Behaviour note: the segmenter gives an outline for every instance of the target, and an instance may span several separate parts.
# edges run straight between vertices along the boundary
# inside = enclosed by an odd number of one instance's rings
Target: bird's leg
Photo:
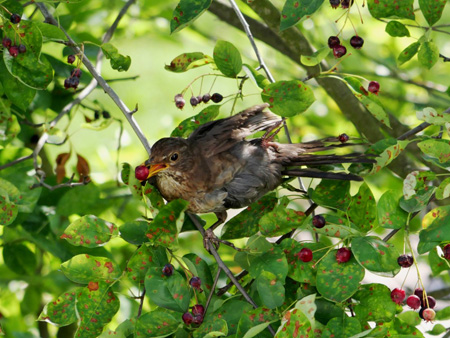
[[[269,142],[273,141],[274,138],[279,132],[283,127],[282,124],[283,123],[285,119],[284,118],[282,119],[269,129],[266,132],[261,138],[265,141]]]
[[[209,252],[210,252],[210,245],[214,245],[217,251],[220,243],[222,243],[233,248],[234,249],[238,251],[241,251],[241,249],[236,247],[235,246],[234,244],[228,241],[219,239],[214,233],[213,231],[220,225],[224,223],[227,217],[227,215],[226,211],[222,211],[224,212],[217,212],[215,213],[218,219],[211,227],[205,230],[204,238],[203,240],[205,249]]]

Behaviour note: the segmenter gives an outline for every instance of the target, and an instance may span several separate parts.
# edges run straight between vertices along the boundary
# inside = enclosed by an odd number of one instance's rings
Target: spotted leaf
[[[441,18],[442,14],[442,13],[447,2],[446,0],[419,0],[419,5],[422,12],[429,25],[432,26]]]
[[[397,158],[404,149],[410,142],[406,140],[404,141],[400,141],[393,139],[387,139],[377,142],[373,147],[378,150],[378,149],[382,148],[382,151],[377,153],[380,154],[375,159],[376,161],[371,172],[373,174],[378,172],[384,167],[388,165],[396,158]]]
[[[376,95],[371,93],[367,95],[355,93],[355,96],[374,117],[383,124],[387,126],[388,127],[390,127],[390,123],[388,114],[386,112],[379,101],[376,99]]]
[[[263,305],[271,309],[277,308],[283,304],[285,297],[284,279],[280,279],[274,274],[268,271],[262,271],[260,275],[256,279],[256,286],[258,293]]]
[[[414,42],[404,49],[399,55],[397,59],[399,65],[401,65],[408,61],[417,54],[418,51],[421,44],[420,42]]]
[[[201,283],[201,288],[208,294],[210,294],[213,283],[213,279],[210,268],[208,264],[205,260],[193,253],[183,256],[183,260],[186,265],[191,272],[196,276],[200,277]]]
[[[280,28],[280,32],[294,25],[301,19],[306,16],[311,15],[319,9],[322,4],[324,0],[287,0],[284,5],[281,15]]]
[[[129,260],[127,266],[126,270],[128,278],[135,283],[140,284],[144,283],[147,272],[150,267],[159,267],[163,266],[168,263],[167,255],[165,249],[162,247],[155,247],[144,245],[142,245],[135,251]]]
[[[300,336],[309,337],[310,332],[312,328],[311,323],[308,319],[306,315],[300,310],[294,307],[294,309],[287,311],[284,315],[282,319],[281,324],[274,338],[297,337],[302,337]]]
[[[254,327],[261,324],[268,324],[272,322],[277,321],[279,317],[276,311],[269,309],[265,307],[259,307],[256,309],[252,309],[242,315],[239,321],[236,334],[236,337],[242,337]]]
[[[139,317],[136,324],[135,332],[136,336],[147,337],[165,337],[169,335],[173,334],[177,331],[180,326],[180,323],[171,313],[159,311],[154,311],[152,312],[146,313]]]
[[[176,32],[184,28],[189,25],[194,21],[208,9],[212,1],[213,0],[180,0],[177,6],[173,12],[172,17],[170,24],[171,33]]]
[[[259,227],[261,232],[264,236],[271,237],[278,236],[300,227],[306,218],[306,216],[303,212],[288,208],[283,205],[279,205],[271,211],[262,216],[259,222]]]
[[[312,231],[329,237],[346,238],[360,236],[361,234],[356,225],[348,221],[349,220],[345,217],[338,216],[337,214],[324,214],[322,215],[325,219],[326,223],[324,227],[318,228],[312,227]]]
[[[323,179],[320,183],[315,189],[309,189],[309,195],[314,202],[321,206],[329,207],[338,209],[346,212],[351,201],[350,190],[350,182],[342,180],[329,180]]]
[[[417,111],[415,116],[419,119],[434,125],[444,125],[449,122],[450,122],[450,114],[448,114],[438,113],[434,108],[430,107],[426,107],[421,111]]]
[[[440,184],[436,190],[436,199],[440,200],[443,199],[448,198],[450,195],[450,178],[445,178]]]
[[[417,144],[421,151],[427,155],[438,159],[440,163],[447,163],[450,159],[450,145],[448,140],[436,139],[428,139]]]
[[[118,278],[123,273],[117,264],[113,262],[109,258],[92,256],[85,254],[81,254],[73,257],[69,260],[61,264],[61,269],[65,276],[74,282],[82,284],[87,284],[92,281],[105,281],[110,282]]]
[[[397,193],[393,190],[387,190],[380,198],[377,207],[378,219],[380,226],[385,227],[383,228],[398,229],[402,228],[405,226],[407,219],[407,212],[400,208],[399,201],[399,197]]]
[[[419,49],[418,54],[418,59],[421,64],[428,69],[430,69],[436,64],[439,59],[439,47],[432,41],[427,41],[423,43],[422,43]]]
[[[368,7],[371,15],[375,18],[401,18],[410,19],[414,20],[415,17],[413,4],[415,0],[399,0],[395,1],[389,0],[368,0]]]
[[[443,207],[438,207],[432,210],[424,217],[423,222],[424,229],[419,233],[419,242],[417,250],[418,250],[419,254],[423,254],[429,251],[434,248],[438,245],[443,242],[450,242],[450,228],[448,225],[450,221],[450,206],[441,206]]]
[[[190,53],[184,53],[179,55],[172,60],[169,65],[165,65],[165,69],[169,71],[178,73],[187,71],[191,69],[210,64],[214,64],[214,60],[211,57],[200,52],[194,52]]]
[[[234,45],[226,41],[220,40],[216,43],[213,54],[215,63],[219,70],[227,77],[236,78],[242,68],[242,59],[240,54],[238,50]]]
[[[210,318],[214,319],[219,318],[225,320],[227,324],[228,328],[228,336],[236,334],[238,328],[238,324],[243,317],[247,315],[254,308],[247,302],[242,300],[236,299],[231,299],[223,302],[217,302],[212,313]],[[266,311],[270,311],[269,309],[265,308]]]
[[[324,338],[333,337],[351,337],[361,332],[361,325],[358,319],[354,317],[350,317],[343,315],[345,316],[332,318],[326,325],[326,329],[323,335]]]
[[[376,206],[376,202],[372,192],[365,182],[360,186],[358,193],[354,196],[353,196],[347,212],[349,218],[352,223],[363,232],[367,232],[373,229],[377,224],[376,220],[377,218]]]
[[[119,230],[121,238],[130,243],[136,245],[140,245],[148,241],[146,234],[148,230],[148,221],[135,221],[133,222],[128,222],[120,226]]]
[[[205,108],[198,114],[194,116],[188,118],[182,121],[171,133],[171,137],[187,137],[196,129],[201,125],[205,123],[214,120],[219,114],[221,105],[210,105]]]
[[[40,315],[38,319],[40,321],[46,321],[55,325],[60,326],[65,326],[73,323],[77,321],[75,306],[76,298],[78,294],[83,288],[79,287],[63,293],[57,298],[47,304]]]
[[[228,327],[227,323],[224,319],[218,318],[207,317],[200,327],[193,332],[193,338],[211,338],[224,337],[228,336]]]
[[[377,321],[388,322],[392,320],[396,313],[396,303],[393,302],[390,297],[391,291],[386,285],[373,283],[371,284],[366,284],[361,286],[359,291],[354,296],[355,299],[359,300],[359,304],[356,305],[354,309],[356,314],[360,321]]]

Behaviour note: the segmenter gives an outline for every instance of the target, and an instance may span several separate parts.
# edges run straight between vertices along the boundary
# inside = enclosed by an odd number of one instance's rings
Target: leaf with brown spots
[[[396,313],[396,304],[391,299],[391,290],[386,286],[382,284],[373,283],[371,284],[366,284],[361,286],[359,291],[352,297],[360,301],[354,308],[354,311],[361,322],[367,321],[388,322],[392,320]]]
[[[228,327],[227,323],[224,319],[207,317],[199,328],[195,330],[193,334],[193,338],[205,338],[228,337]]]
[[[255,281],[258,294],[261,300],[262,304],[270,309],[274,309],[281,306],[284,303],[285,297],[284,279],[280,279],[274,274],[268,271],[262,271],[256,279]]]
[[[326,223],[324,227],[320,228],[312,227],[312,231],[323,235],[331,237],[344,238],[349,238],[357,236],[361,236],[363,234],[359,230],[356,225],[348,221],[347,217],[342,217],[337,214],[327,213],[329,214],[321,214],[325,219]]]
[[[262,216],[259,222],[260,233],[267,237],[273,237],[282,235],[292,230],[297,229],[302,226],[306,218],[304,212],[294,210],[294,209],[287,208],[282,204],[276,207],[271,211]]]
[[[210,105],[205,108],[196,115],[188,118],[182,121],[171,133],[171,137],[187,137],[196,129],[201,125],[207,122],[214,120],[219,114],[221,105]]]
[[[434,276],[436,276],[440,274],[440,273],[444,271],[448,271],[449,267],[448,262],[445,258],[440,256],[437,251],[437,248],[433,248],[429,253],[428,258],[429,266],[431,269],[433,277]]]
[[[236,334],[236,337],[244,337],[245,334],[249,332],[252,328],[264,323],[271,323],[279,320],[279,317],[275,310],[272,310],[265,307],[260,307],[256,309],[252,309],[246,313],[243,314],[239,321]]]
[[[399,200],[400,196],[396,191],[392,190],[388,190],[381,196],[379,200],[377,205],[378,221],[381,227],[393,229],[399,229],[403,228],[406,224],[408,214],[401,207],[400,209]]]
[[[421,150],[425,154],[433,158],[438,159],[439,163],[445,163],[450,161],[450,145],[448,140],[436,139],[429,139],[418,143],[417,145]]]
[[[407,140],[401,141],[394,139],[384,139],[371,146],[367,153],[374,153],[379,155],[375,158],[376,162],[373,166],[373,168],[370,174],[374,174],[378,172],[384,167],[390,164],[394,159],[398,157],[405,148],[405,147],[411,142]]]
[[[206,296],[210,294],[213,283],[213,279],[210,268],[208,264],[205,260],[193,253],[183,256],[183,261],[186,265],[190,272],[192,272],[195,276],[200,277],[201,283],[201,287],[205,293]]]
[[[430,211],[424,218],[424,222],[428,226],[421,231],[419,235],[419,243],[417,249],[419,254],[423,254],[429,251],[434,248],[441,243],[450,242],[450,227],[448,226],[450,223],[450,206],[441,206],[443,207],[438,207]]]
[[[283,7],[281,14],[280,27],[280,32],[294,25],[305,16],[309,16],[318,10],[324,1],[325,0],[287,0]]]
[[[314,202],[318,205],[338,209],[346,212],[351,201],[350,188],[350,182],[342,180],[329,180],[323,179],[320,183],[315,189],[309,188],[309,195]]]
[[[55,163],[56,161],[56,166],[55,170],[57,183],[61,183],[66,176],[66,171],[65,166],[70,157],[71,153],[62,153],[57,156]]]
[[[325,338],[332,337],[351,337],[361,332],[361,325],[358,319],[354,317],[349,317],[345,315],[338,318],[339,317],[332,318],[327,324],[322,336]]]
[[[376,201],[372,192],[365,182],[360,186],[358,193],[354,196],[352,196],[351,202],[347,210],[347,214],[351,222],[358,228],[363,232],[367,232],[371,230],[378,225],[376,221],[377,217]]]
[[[212,1],[213,0],[180,0],[176,8],[174,9],[170,23],[170,28],[172,34],[188,26],[206,11],[209,7]]]
[[[213,54],[215,63],[220,72],[226,76],[232,78],[236,78],[240,72],[242,68],[242,59],[238,49],[231,43],[227,41],[222,40],[218,40],[216,43]]]
[[[285,338],[289,337],[296,338],[305,337],[309,337],[312,329],[311,323],[303,312],[297,308],[295,308],[286,312],[283,317],[279,328],[275,338]]]
[[[78,294],[82,289],[80,286],[79,288],[75,288],[63,293],[57,298],[50,302],[45,306],[38,319],[40,321],[44,321],[60,326],[65,326],[73,323],[77,321],[75,306],[75,302]]]
[[[172,72],[178,73],[187,71],[191,69],[210,64],[211,65],[215,62],[210,56],[206,55],[201,52],[193,52],[191,53],[184,53],[179,55],[172,60],[169,65],[165,65],[165,69]]]
[[[132,333],[135,333],[137,337],[165,337],[169,335],[173,334],[179,329],[180,323],[171,313],[159,311],[154,311],[152,312],[146,313],[141,316],[137,319],[135,331]]]
[[[414,5],[413,7],[414,0],[398,0],[394,1],[390,0],[368,0],[368,7],[371,15],[375,18],[402,18],[414,20],[415,17],[414,12]]]
[[[238,324],[243,317],[248,315],[246,314],[253,310],[253,308],[248,302],[242,300],[236,299],[230,299],[223,302],[211,315],[207,314],[206,320],[210,320],[222,319],[226,321],[228,328],[228,336],[236,334],[238,328]],[[268,308],[264,310],[269,311]]]
[[[159,267],[163,266],[168,263],[167,255],[165,248],[157,246],[157,247],[142,245],[133,254],[129,260],[127,265],[126,272],[128,279],[134,283],[132,284],[142,284],[144,283],[147,272],[150,267]]]
[[[119,278],[122,273],[122,271],[119,266],[111,261],[111,258],[91,256],[87,254],[81,254],[73,257],[69,260],[61,264],[61,269],[65,276],[74,282],[82,284],[87,284],[92,281],[107,281],[111,282]]]

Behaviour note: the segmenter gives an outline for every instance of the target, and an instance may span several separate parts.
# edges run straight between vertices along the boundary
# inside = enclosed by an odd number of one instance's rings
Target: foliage
[[[0,270],[0,334],[9,337],[239,337],[421,337],[449,332],[440,322],[449,318],[450,309],[441,297],[449,281],[450,235],[449,225],[450,111],[448,68],[447,50],[443,42],[448,35],[449,7],[446,0],[361,0],[341,1],[334,10],[325,0],[247,1],[234,8],[212,0],[46,1],[0,0],[0,38],[4,44],[0,50]],[[188,137],[198,126],[256,103],[268,103],[272,112],[287,119],[291,137],[296,141],[339,135],[342,128],[361,141],[354,147],[372,157],[375,162],[322,169],[353,172],[364,177],[365,183],[334,180],[308,180],[306,188],[291,180],[241,211],[224,225],[221,238],[243,249],[239,253],[222,245],[214,258],[205,251],[194,226],[212,223],[210,217],[188,215],[186,201],[176,199],[166,204],[156,188],[149,183],[144,185],[134,176],[134,167],[146,159],[126,137],[135,132],[146,150],[150,151],[140,125],[180,137]],[[404,287],[409,296],[417,286],[426,294],[437,296],[436,323],[424,323],[418,313],[391,301],[391,289]],[[133,111],[124,105],[144,89],[138,103],[162,108],[148,125],[140,108]],[[336,32],[349,53],[336,59],[336,50],[328,48],[327,39]],[[127,55],[149,44],[143,36],[155,39],[144,59]],[[170,110],[179,122],[164,129],[162,111]],[[130,85],[123,72],[141,75],[146,86]],[[401,268],[396,261],[402,253],[413,256],[413,267]],[[206,307],[206,315],[185,321],[182,314],[195,313],[198,303]],[[362,49],[351,47],[350,35],[365,37]],[[148,63],[153,71],[164,70],[164,78],[153,78],[144,71]],[[317,228],[311,221],[316,211],[324,217],[325,225]],[[440,282],[441,291],[429,289],[430,277]],[[312,250],[312,260],[301,260],[301,250]],[[339,258],[339,248],[350,248],[351,257]],[[191,105],[176,113],[173,96],[180,109],[189,98]],[[26,51],[15,54],[11,46],[25,45]],[[232,25],[247,33],[248,40],[231,29]],[[102,57],[109,60],[108,69],[100,71]],[[121,171],[121,180],[116,182],[110,171]],[[371,90],[372,81],[380,82],[380,90]],[[14,12],[22,18],[17,24],[10,17]],[[162,49],[164,61],[153,59]],[[200,287],[191,281],[191,277],[200,277]],[[168,78],[170,89],[158,84]],[[231,273],[237,273],[238,282],[229,280]],[[171,47],[172,55],[157,45]],[[117,108],[125,115],[119,119]]]

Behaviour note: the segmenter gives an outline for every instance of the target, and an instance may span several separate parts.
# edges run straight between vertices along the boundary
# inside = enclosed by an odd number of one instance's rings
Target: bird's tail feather
[[[301,177],[320,178],[325,179],[346,180],[361,181],[364,179],[361,177],[353,174],[347,173],[342,173],[328,172],[317,170],[310,168],[303,169],[288,169],[283,171],[281,174],[293,177]]]

